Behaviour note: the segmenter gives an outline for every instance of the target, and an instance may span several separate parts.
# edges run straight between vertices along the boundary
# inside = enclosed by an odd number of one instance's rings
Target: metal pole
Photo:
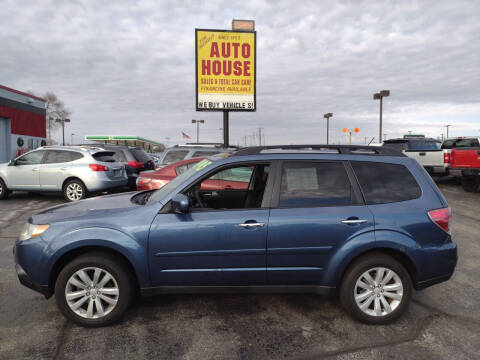
[[[65,122],[63,120],[61,121],[62,125],[62,143],[63,147],[65,145],[64,130],[64,126]]]
[[[327,146],[329,143],[329,117],[327,117],[327,129],[326,142]]]
[[[224,110],[223,113],[223,133],[224,143],[224,147],[228,147],[229,145],[229,112],[228,110]]]
[[[383,142],[382,141],[382,108],[383,98],[381,95],[380,100],[380,117],[379,134],[379,143]]]
[[[200,123],[197,119],[196,123],[197,127],[197,145],[199,142],[199,123]]]
[[[350,130],[349,135],[349,143],[351,146],[352,142],[352,133]]]

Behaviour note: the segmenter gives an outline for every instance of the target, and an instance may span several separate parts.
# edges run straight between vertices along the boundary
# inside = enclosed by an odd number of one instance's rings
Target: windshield
[[[204,159],[180,175],[175,178],[160,189],[155,191],[149,198],[148,203],[153,203],[157,202],[161,200],[166,196],[174,189],[183,182],[192,176],[197,172],[203,169],[213,163],[213,161],[209,159]]]

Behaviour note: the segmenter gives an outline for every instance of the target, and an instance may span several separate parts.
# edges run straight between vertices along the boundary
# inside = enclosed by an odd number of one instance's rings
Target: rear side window
[[[152,161],[152,158],[142,149],[135,148],[131,148],[130,150],[134,157],[135,157],[136,161],[145,163],[149,161]]]
[[[96,160],[100,162],[114,162],[118,161],[114,158],[115,152],[111,151],[101,151],[103,152],[98,152],[92,155],[92,157]]]
[[[192,162],[190,163],[184,164],[176,167],[175,170],[177,176],[183,173],[187,170],[194,166],[198,162]]]
[[[83,154],[82,154],[78,152],[72,151],[68,152],[70,153],[70,160],[73,161],[78,160],[84,157]]]
[[[344,166],[342,162],[286,162],[283,164],[279,202],[279,207],[307,207],[330,206],[337,206],[348,205],[352,203],[352,191],[351,184]]]
[[[162,162],[165,164],[168,164],[184,160],[189,151],[187,150],[176,150],[174,151],[169,151],[165,156]]]
[[[351,163],[364,194],[367,204],[370,205],[403,201],[419,198],[421,194],[421,190],[417,182],[410,172],[405,166],[397,164],[380,163],[372,162],[362,162],[352,161]]]
[[[127,161],[127,159],[123,151],[121,150],[117,150],[119,151],[115,151],[114,155],[113,155],[115,159],[119,162],[126,163]]]
[[[64,163],[72,161],[71,158],[71,152],[69,151],[55,150],[48,150],[44,162],[44,163],[49,164],[60,163]]]

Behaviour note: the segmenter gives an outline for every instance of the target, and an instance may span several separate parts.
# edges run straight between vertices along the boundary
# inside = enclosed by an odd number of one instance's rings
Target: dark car
[[[309,292],[326,295],[338,295],[346,311],[363,323],[384,324],[399,318],[409,305],[413,288],[419,290],[450,279],[457,263],[457,249],[451,238],[449,224],[451,213],[446,201],[431,178],[417,162],[392,149],[353,146],[303,145],[245,148],[226,158],[208,158],[196,164],[158,190],[113,195],[48,209],[30,217],[14,247],[15,267],[21,283],[48,296],[54,295],[59,308],[66,317],[83,326],[101,326],[115,322],[124,314],[135,294],[242,291]],[[216,178],[226,171],[244,183],[244,187],[219,190],[205,190],[204,183]]]
[[[99,147],[115,152],[114,157],[117,161],[122,162],[125,166],[128,178],[128,182],[127,186],[132,190],[136,190],[136,181],[139,173],[146,170],[155,170],[155,162],[142,147],[135,147],[123,145],[109,144],[99,144],[89,145]]]

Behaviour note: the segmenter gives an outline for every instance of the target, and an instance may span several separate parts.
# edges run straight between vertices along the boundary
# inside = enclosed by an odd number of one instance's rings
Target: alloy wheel
[[[354,295],[355,301],[360,310],[366,314],[372,316],[385,316],[393,312],[401,303],[403,296],[403,285],[401,280],[397,273],[390,269],[383,267],[376,267],[364,272],[357,280],[354,289]]]
[[[68,185],[66,189],[66,194],[69,200],[73,201],[77,201],[81,199],[83,195],[83,190],[80,184],[76,183],[72,183]]]
[[[104,317],[108,314],[116,307],[119,297],[119,288],[116,280],[111,273],[101,268],[95,267],[87,267],[77,271],[71,276],[67,282],[65,290],[65,298],[68,305],[73,312],[84,318],[92,319]]]

